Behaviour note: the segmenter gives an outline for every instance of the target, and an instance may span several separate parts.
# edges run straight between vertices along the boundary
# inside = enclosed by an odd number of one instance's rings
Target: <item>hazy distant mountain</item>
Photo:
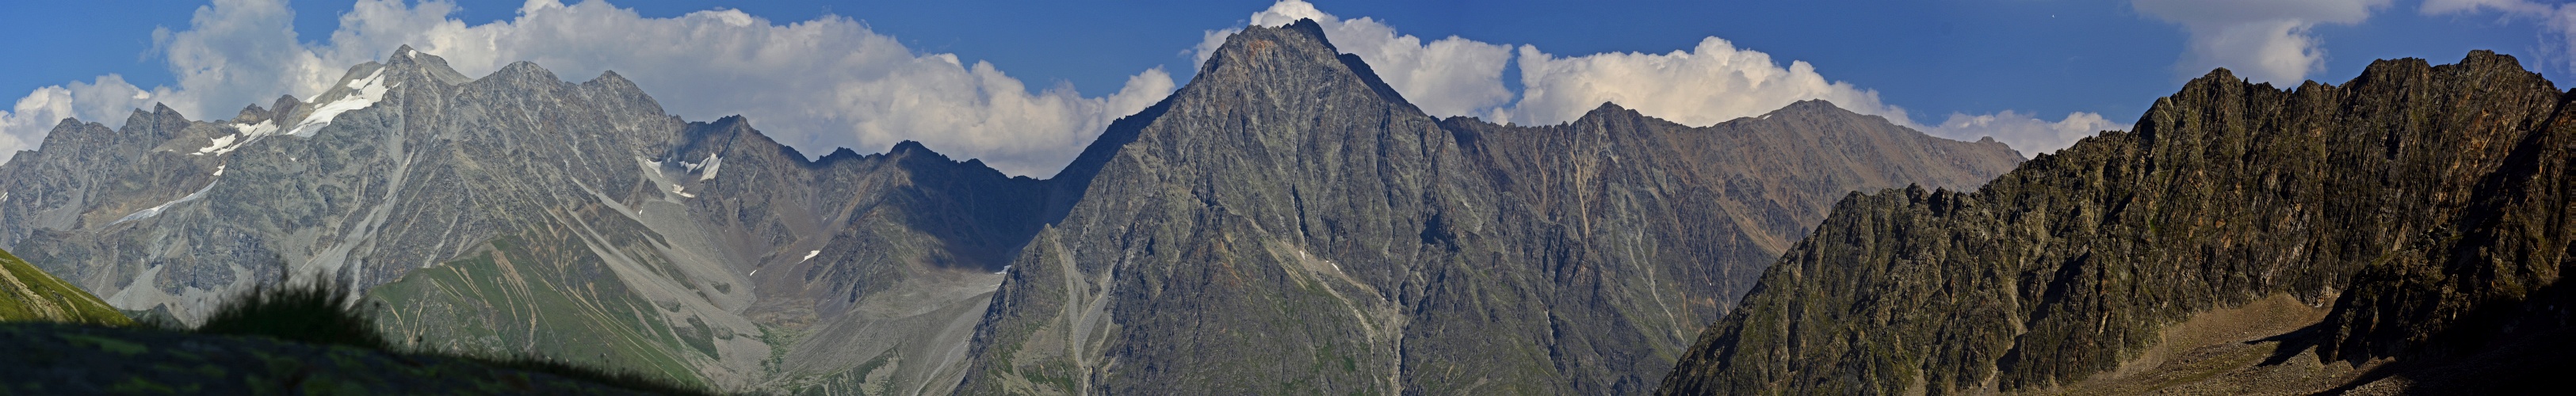
[[[1835,199],[1855,190],[1925,184],[1970,188],[2018,162],[2021,157],[1999,143],[1944,141],[1815,101],[1706,128],[1688,128],[1608,105],[1568,125],[1512,128],[1461,118],[1434,120],[1406,102],[1352,55],[1339,55],[1312,21],[1277,28],[1253,27],[1230,37],[1186,87],[1144,112],[1117,122],[1055,181],[1082,198],[1020,253],[976,336],[971,370],[961,393],[1120,394],[1345,394],[1360,393],[1611,394],[1649,391],[1698,327],[1724,314],[1750,278],[1809,228]]]
[[[1914,188],[1847,198],[1813,234],[1773,265],[1736,311],[1706,330],[1661,389],[1673,394],[1946,394],[2018,391],[2082,394],[2286,394],[2341,390],[2524,394],[2532,382],[2565,384],[2576,365],[2571,293],[2559,278],[2573,268],[2569,165],[2576,164],[2576,120],[2568,112],[2571,96],[2506,56],[2478,50],[2456,65],[2432,66],[2419,59],[2380,61],[2343,86],[2308,83],[2289,91],[2245,82],[2222,68],[2154,104],[2131,132],[2109,132],[2030,162],[1973,192]]]
[[[383,62],[354,66],[329,93],[247,108],[229,120],[193,121],[166,108],[136,112],[121,129],[67,120],[36,150],[0,166],[0,244],[120,306],[195,321],[218,299],[293,271],[338,270],[367,293],[388,332],[417,347],[521,351],[671,375],[729,390],[930,394],[991,392],[1297,393],[1370,391],[1643,393],[1657,383],[1699,328],[1726,313],[1755,277],[1848,193],[1916,184],[1973,188],[2022,160],[2001,143],[1945,141],[1816,101],[1704,128],[1686,127],[1607,105],[1568,125],[1525,127],[1424,116],[1352,56],[1338,55],[1311,22],[1237,33],[1186,88],[1140,114],[1119,121],[1054,180],[1008,177],[976,161],[958,162],[911,142],[874,156],[838,151],[814,161],[765,137],[739,117],[700,123],[679,120],[614,72],[576,85],[526,62],[478,78],[458,75],[436,57],[403,48]]]

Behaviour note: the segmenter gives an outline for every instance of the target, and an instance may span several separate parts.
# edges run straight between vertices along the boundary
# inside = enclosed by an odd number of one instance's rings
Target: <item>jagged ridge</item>
[[[2420,356],[2403,352],[2427,334],[2481,321],[2442,319],[2471,302],[2507,305],[2555,282],[2553,266],[2564,266],[2565,217],[2513,214],[2517,210],[2556,214],[2564,184],[2565,98],[2551,83],[2505,56],[2477,50],[2456,65],[2434,67],[2419,59],[2380,61],[2343,86],[2309,83],[2288,91],[2244,81],[2221,69],[2156,102],[2132,132],[2107,132],[2052,155],[2034,159],[1973,193],[1915,188],[1852,197],[1839,204],[1824,225],[1772,267],[1734,313],[1706,330],[1662,386],[1662,393],[1963,393],[1989,390],[2036,391],[2071,385],[2141,359],[2163,338],[2158,331],[2201,313],[2286,294],[2314,306],[2338,300],[2327,325],[2245,344],[2277,345],[2270,365],[2306,352],[2310,358]],[[2334,387],[2339,381],[2376,379],[2346,363],[2321,384],[2236,384]],[[2476,249],[2487,242],[2523,248]],[[2306,350],[2322,339],[2333,347]]]

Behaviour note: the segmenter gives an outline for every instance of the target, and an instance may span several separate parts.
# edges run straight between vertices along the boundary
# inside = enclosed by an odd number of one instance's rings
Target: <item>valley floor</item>
[[[2316,329],[2331,309],[2331,303],[2307,304],[2284,293],[2237,307],[2200,313],[2161,332],[2165,341],[2123,364],[2120,369],[2053,389],[2025,393],[2033,395],[2297,395],[2320,394],[2371,395],[2430,394],[2536,394],[2516,390],[2522,387],[2576,380],[2562,376],[2576,372],[2576,362],[2557,352],[2576,350],[2576,341],[2561,333],[2516,340],[2515,346],[2461,359],[2421,362],[2381,359],[2366,361],[2327,361],[2319,357],[2316,347],[2323,337]]]

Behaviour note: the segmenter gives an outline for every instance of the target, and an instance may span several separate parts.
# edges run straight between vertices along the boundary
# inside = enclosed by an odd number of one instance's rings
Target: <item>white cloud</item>
[[[2425,15],[2470,14],[2486,11],[2497,12],[2508,18],[2524,18],[2537,20],[2546,31],[2541,36],[2542,47],[2537,49],[2542,61],[2571,70],[2576,70],[2576,8],[2566,4],[2545,4],[2522,0],[2426,0],[2418,11]]]
[[[2311,29],[2318,24],[2357,24],[2367,19],[2373,10],[2388,6],[2391,0],[2132,0],[2132,7],[2141,12],[2183,26],[2188,35],[2188,54],[2176,64],[2177,71],[2186,76],[2197,76],[2213,68],[2224,67],[2253,80],[2288,85],[2304,82],[2306,74],[2321,70],[2325,55]]]
[[[2032,156],[2053,152],[2070,146],[2079,140],[2107,130],[2125,130],[2126,126],[2109,121],[2097,113],[2075,112],[2056,122],[2040,119],[2034,114],[2006,110],[1998,113],[1983,115],[1951,114],[1948,120],[1927,130],[1927,134],[1956,140],[1973,141],[1987,137],[2003,142],[2026,155]]]
[[[1159,68],[1131,76],[1118,93],[1089,99],[1063,83],[1031,94],[1026,85],[985,62],[964,63],[953,54],[921,54],[855,20],[837,16],[780,24],[736,10],[700,11],[673,18],[651,18],[596,0],[567,5],[555,0],[528,0],[511,20],[472,26],[452,18],[456,5],[434,0],[408,6],[399,0],[362,0],[339,18],[340,26],[325,43],[299,43],[291,27],[292,13],[281,0],[220,0],[198,10],[188,31],[156,31],[157,46],[178,78],[178,88],[155,88],[153,98],[197,119],[228,117],[233,109],[287,94],[308,97],[320,93],[350,65],[380,59],[402,44],[445,58],[462,73],[478,77],[514,61],[535,61],[567,79],[587,79],[611,68],[641,86],[675,114],[700,121],[740,113],[770,136],[815,156],[843,146],[870,153],[912,139],[959,158],[980,158],[1009,174],[1050,176],[1114,120],[1157,102],[1175,87],[1171,77]],[[0,150],[14,139],[40,138],[54,120],[21,121],[64,116],[101,121],[140,100],[96,108],[55,104],[93,102],[98,95],[50,86],[20,101],[19,110],[0,116]],[[140,92],[120,80],[102,79],[98,85]]]
[[[1250,25],[1279,26],[1303,18],[1316,20],[1336,47],[1369,63],[1396,90],[1434,116],[1470,115],[1500,123],[1551,124],[1571,121],[1607,102],[1687,125],[1704,126],[1741,117],[1757,116],[1801,100],[1823,99],[1857,113],[1886,117],[1891,122],[1941,136],[1971,141],[1988,135],[2026,152],[2050,152],[2101,130],[2124,128],[2093,113],[2076,112],[2055,123],[2012,111],[1983,115],[1953,114],[1951,121],[1935,127],[1915,123],[1904,108],[1880,101],[1877,92],[1823,77],[1808,63],[1793,60],[1784,67],[1763,52],[1737,48],[1723,38],[1707,37],[1693,48],[1663,54],[1621,53],[1557,56],[1526,45],[1517,47],[1473,41],[1453,36],[1425,44],[1415,36],[1401,34],[1388,24],[1368,18],[1343,20],[1300,0],[1284,0],[1247,18]],[[1238,28],[1207,32],[1194,51],[1202,63]],[[1515,94],[1501,83],[1504,67],[1515,62],[1520,69],[1523,91]]]
[[[1901,125],[1916,126],[1902,108],[1882,103],[1874,91],[1857,88],[1848,83],[1827,80],[1804,61],[1793,61],[1784,69],[1763,52],[1737,49],[1723,39],[1708,37],[1691,50],[1663,54],[1609,53],[1560,58],[1526,45],[1520,47],[1518,60],[1525,89],[1523,98],[1509,110],[1498,110],[1493,119],[1520,123],[1551,124],[1572,120],[1608,101],[1637,111],[1688,125],[1708,125],[1736,118],[1763,114],[1801,100],[1821,98],[1849,111],[1885,117]]]

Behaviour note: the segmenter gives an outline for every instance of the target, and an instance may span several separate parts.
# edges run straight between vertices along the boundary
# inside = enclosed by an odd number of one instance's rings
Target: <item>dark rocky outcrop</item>
[[[2400,385],[2409,377],[2491,385],[2535,379],[2566,361],[2462,377],[2444,369],[2460,362],[2549,362],[2547,349],[2498,349],[2505,345],[2568,348],[2541,335],[2566,335],[2569,299],[2557,276],[2568,267],[2568,147],[2576,122],[2564,111],[2570,97],[2508,57],[2478,50],[2456,65],[2433,66],[2420,59],[2378,61],[2345,85],[2306,84],[2289,90],[2245,82],[2222,69],[2188,83],[2178,94],[2158,100],[2131,132],[2109,132],[2024,164],[1974,192],[1919,187],[1850,196],[1812,234],[1773,265],[1733,312],[1704,332],[1660,388],[1668,394],[1936,394],[2087,389],[2094,383],[2184,369],[2157,362],[2196,345],[2159,345],[2187,338],[2168,332],[2217,312],[2284,297],[2333,311],[2306,329],[2254,339],[2220,339],[2209,353],[2251,344],[2269,349],[2236,366],[2164,385],[2255,386],[2283,366],[2324,364],[2322,386],[2297,391]],[[2172,362],[2226,360],[2179,353]]]
[[[1426,116],[1382,83],[1355,56],[1338,54],[1312,21],[1250,28],[1229,38],[1188,86],[1143,113],[1119,121],[1054,181],[1061,196],[1079,196],[1020,252],[978,331],[962,394],[1338,394],[1371,393],[1617,394],[1647,392],[1698,326],[1724,313],[1752,275],[1819,218],[1832,200],[1850,191],[1916,184],[1975,186],[2021,159],[2002,144],[1944,141],[1815,101],[1706,128],[1689,128],[1608,105],[1564,126],[1517,127]]]

